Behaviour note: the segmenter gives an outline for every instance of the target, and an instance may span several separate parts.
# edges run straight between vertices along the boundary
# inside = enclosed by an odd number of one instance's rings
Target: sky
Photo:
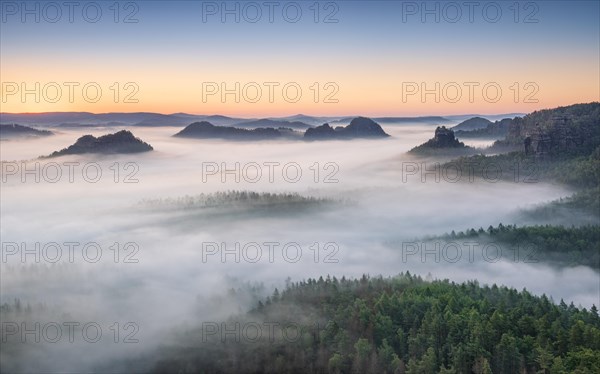
[[[600,7],[598,1],[476,1],[472,2],[348,1],[226,1],[169,1],[23,2],[1,1],[0,63],[2,112],[40,112],[55,111],[195,113],[245,116],[328,115],[408,116],[477,113],[493,114],[521,112],[600,100]]]

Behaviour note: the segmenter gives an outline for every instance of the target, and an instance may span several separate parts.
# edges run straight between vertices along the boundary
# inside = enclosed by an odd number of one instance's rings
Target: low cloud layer
[[[589,307],[599,299],[598,273],[588,267],[558,268],[542,263],[528,263],[503,257],[497,262],[484,261],[435,262],[431,253],[424,262],[420,255],[405,256],[400,248],[387,245],[391,242],[414,242],[425,236],[500,224],[521,224],[517,211],[572,194],[562,186],[538,183],[476,182],[456,183],[403,175],[403,163],[418,161],[404,153],[432,136],[432,125],[384,125],[390,139],[317,142],[271,142],[251,143],[178,139],[171,137],[174,128],[139,128],[132,132],[154,147],[155,151],[144,154],[122,156],[71,156],[48,160],[31,160],[73,143],[84,132],[68,129],[50,138],[2,142],[2,161],[29,160],[25,174],[19,161],[17,172],[3,173],[1,206],[3,254],[2,261],[1,303],[44,304],[49,312],[34,312],[29,320],[97,322],[109,338],[96,346],[86,342],[45,344],[27,361],[22,356],[2,357],[6,365],[21,371],[50,370],[88,370],[109,359],[125,360],[159,346],[173,329],[219,319],[252,306],[252,300],[245,299],[232,303],[217,303],[214,298],[247,283],[263,283],[265,296],[275,287],[283,287],[288,277],[295,281],[322,276],[393,275],[403,271],[461,282],[476,279],[481,283],[506,285]],[[271,205],[218,209],[145,209],[143,201],[206,194],[230,190],[297,194],[325,199],[330,203],[298,209],[273,209]],[[122,335],[134,330],[123,330],[124,323],[133,322],[139,327],[136,344],[112,343],[115,321]],[[63,174],[55,183],[47,181],[56,179],[47,163],[58,163]],[[103,135],[109,130],[95,129],[92,135]],[[68,179],[68,168],[73,167],[73,183]],[[99,247],[102,256],[96,261]]]

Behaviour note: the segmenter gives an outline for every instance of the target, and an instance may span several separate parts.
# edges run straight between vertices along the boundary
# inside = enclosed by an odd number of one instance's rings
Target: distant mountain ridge
[[[327,140],[338,139],[379,138],[384,138],[389,136],[376,122],[368,118],[362,117],[356,117],[347,127],[339,126],[334,129],[328,123],[317,127],[310,127],[303,133],[288,127],[259,127],[250,129],[228,126],[218,126],[206,121],[196,122],[189,125],[173,136],[178,137],[208,139],[254,140],[283,139]],[[263,123],[280,124],[289,124],[289,122],[283,121],[270,121]]]
[[[216,115],[212,116],[208,115],[196,115],[183,113],[169,114],[163,114],[146,112],[124,113],[101,113],[97,114],[88,112],[49,112],[47,113],[0,113],[0,123],[20,123],[28,125],[49,126],[87,127],[96,126],[168,126],[181,127],[186,125],[193,121],[209,120],[216,124],[224,124],[228,125],[249,120],[249,119],[231,117]]]
[[[425,123],[429,124],[446,123],[451,121],[446,118],[439,116],[423,116],[421,117],[372,117],[373,120],[379,123],[391,124],[396,123]],[[346,117],[335,120],[328,122],[331,124],[341,124],[348,123],[356,117]]]
[[[243,121],[232,125],[236,127],[251,128],[275,128],[282,127],[300,130],[305,130],[312,127],[312,126],[303,122],[297,121],[293,121],[270,119],[258,119],[260,120]]]
[[[283,127],[291,127],[298,128],[306,126],[318,126],[324,123],[337,124],[348,124],[355,116],[313,116],[301,114],[281,117],[248,118],[232,117],[217,114],[213,115],[207,115],[180,113],[165,114],[148,112],[141,112],[121,113],[117,112],[105,113],[77,112],[14,113],[0,112],[0,123],[5,124],[18,123],[24,125],[31,125],[47,127],[54,127],[64,125],[63,127],[72,127],[151,126],[164,126],[183,127],[193,122],[206,121],[218,126],[250,127],[242,124],[254,121],[285,121],[293,124],[297,122],[302,123],[299,127],[283,124]],[[408,117],[390,116],[370,117],[381,124],[408,123],[444,124],[474,116],[453,116],[422,116]],[[257,127],[280,127],[272,124],[259,123]],[[502,115],[501,118],[512,117],[516,115]],[[485,118],[495,118],[500,115],[490,115]]]
[[[48,136],[55,135],[50,131],[45,130],[41,130],[34,128],[20,125],[16,124],[8,124],[4,125],[0,125],[0,139],[6,139],[28,137],[37,137]]]
[[[506,118],[499,121],[491,122],[484,128],[466,131],[467,130],[461,130],[455,131],[456,137],[461,138],[478,138],[499,139],[503,139],[508,133],[510,127],[514,119]]]
[[[527,113],[504,113],[502,114],[472,114],[450,115],[445,115],[444,117],[452,121],[457,121],[461,122],[469,119],[475,117],[481,117],[491,121],[497,121],[506,118],[524,117]]]
[[[485,118],[479,117],[474,117],[460,123],[452,128],[453,131],[459,131],[457,130],[465,131],[469,131],[481,129],[484,129],[493,122]]]
[[[340,117],[315,116],[312,116],[301,114],[294,115],[285,117],[271,117],[267,119],[280,120],[290,121],[292,122],[297,121],[305,123],[312,126],[318,126],[322,124],[327,122],[336,120],[340,118]]]

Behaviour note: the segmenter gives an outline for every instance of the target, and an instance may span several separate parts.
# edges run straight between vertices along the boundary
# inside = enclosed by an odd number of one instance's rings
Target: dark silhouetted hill
[[[249,129],[245,129],[233,127],[219,126],[215,126],[209,122],[203,121],[201,122],[196,122],[189,125],[173,136],[177,137],[207,139],[252,140],[259,140],[280,139],[284,137],[284,133],[288,137],[294,133],[288,129],[263,128]]]
[[[452,128],[453,131],[459,131],[457,130],[466,131],[471,131],[480,129],[484,129],[493,122],[481,117],[474,117],[460,123]]]
[[[53,152],[49,157],[53,157],[65,155],[93,153],[102,154],[119,154],[136,153],[152,151],[153,147],[133,135],[130,131],[123,130],[116,133],[97,137],[90,135],[86,135],[81,137],[72,145],[60,151]]]
[[[325,124],[315,128],[308,129],[305,133],[304,138],[308,140],[320,140],[343,139],[370,138],[385,138],[390,136],[381,128],[381,126],[370,118],[362,117],[357,117],[352,120],[349,125],[345,127],[339,126],[334,129],[328,124]]]
[[[503,139],[508,134],[509,128],[513,120],[508,118],[488,124],[487,127],[474,130],[458,130],[458,131],[453,128],[456,138],[478,138],[499,139]]]

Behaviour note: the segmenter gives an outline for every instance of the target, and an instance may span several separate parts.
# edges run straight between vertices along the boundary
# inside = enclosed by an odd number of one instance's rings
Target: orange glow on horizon
[[[453,70],[449,67],[438,69],[431,63],[417,68],[416,63],[407,63],[410,70],[391,70],[385,63],[381,69],[369,69],[357,77],[360,67],[350,65],[320,72],[307,68],[292,72],[262,67],[249,73],[232,73],[231,67],[225,66],[206,74],[186,66],[167,75],[158,73],[159,67],[147,66],[134,70],[103,69],[94,65],[72,69],[60,68],[56,70],[32,69],[32,66],[16,66],[16,61],[8,60],[2,66],[1,111],[10,113],[80,111],[97,113],[116,112],[136,112],[210,114],[245,117],[289,116],[300,113],[317,116],[344,116],[348,115],[385,116],[408,116],[478,114],[528,113],[536,110],[585,102],[600,101],[599,87],[592,83],[600,81],[600,75],[593,61],[579,63],[579,69],[567,75],[561,74],[546,66],[535,70],[503,71],[481,67],[475,70],[465,67]],[[496,98],[499,87],[501,95]],[[99,87],[101,96],[96,95]]]

